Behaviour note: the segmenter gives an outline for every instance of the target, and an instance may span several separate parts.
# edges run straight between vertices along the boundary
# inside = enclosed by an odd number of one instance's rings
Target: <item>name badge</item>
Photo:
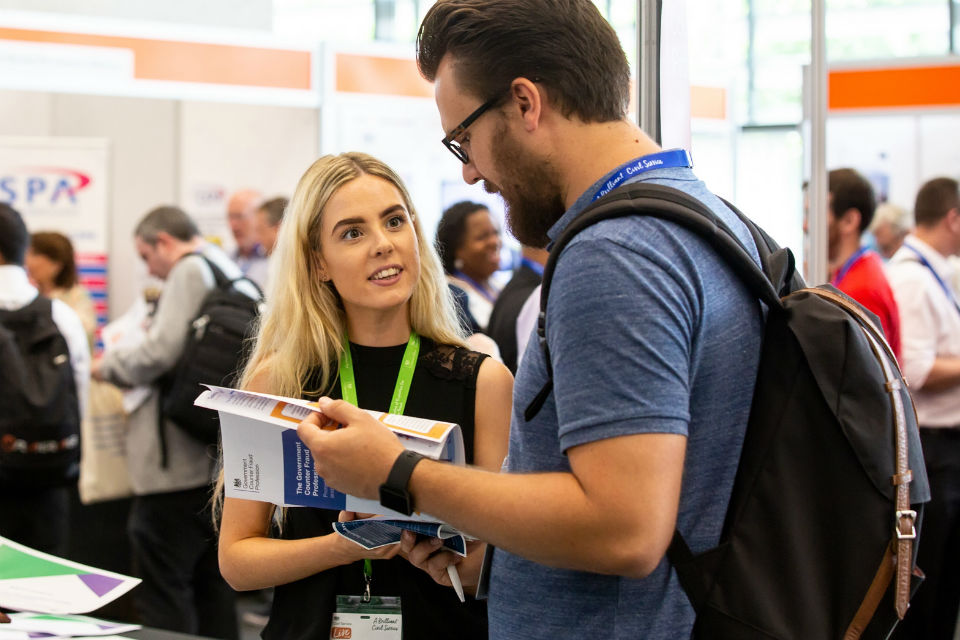
[[[402,615],[399,597],[388,597],[372,596],[364,603],[364,596],[337,596],[337,605],[332,620],[330,635],[330,640],[402,640]]]

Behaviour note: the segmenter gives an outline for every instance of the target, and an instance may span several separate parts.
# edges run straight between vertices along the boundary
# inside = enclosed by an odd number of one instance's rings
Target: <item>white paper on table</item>
[[[0,631],[14,630],[37,633],[51,634],[55,636],[76,637],[88,637],[114,635],[137,630],[142,626],[138,624],[120,623],[107,621],[91,617],[76,615],[62,615],[31,613],[13,613],[8,616],[11,622],[0,627]]]
[[[311,453],[297,435],[296,426],[311,413],[320,413],[315,402],[206,385],[208,389],[197,398],[195,404],[219,411],[226,497],[268,502],[282,506],[301,506],[387,515],[395,518],[436,521],[432,516],[418,513],[408,517],[382,507],[377,500],[362,499],[333,490],[315,473]],[[406,447],[428,457],[463,465],[464,461],[464,447],[460,428],[457,424],[368,411],[372,415],[394,431]]]
[[[140,579],[102,570],[37,551],[0,536],[0,607],[20,611],[55,614],[69,614],[86,613],[97,609],[119,597],[140,583]]]
[[[0,627],[0,640],[45,640],[48,638],[51,640],[64,636],[37,636],[35,632],[8,630]],[[99,635],[97,636],[71,636],[72,640],[81,640],[85,639],[92,640],[135,640],[129,636],[109,635]],[[8,626],[4,623],[3,627]]]

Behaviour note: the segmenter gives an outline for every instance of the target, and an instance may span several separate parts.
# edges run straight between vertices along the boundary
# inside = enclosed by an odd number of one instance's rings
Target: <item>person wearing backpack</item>
[[[63,302],[42,296],[29,282],[24,266],[24,256],[31,240],[21,215],[7,203],[0,203],[0,535],[47,553],[63,555],[67,552],[70,490],[78,478],[80,450],[79,425],[85,410],[89,385],[90,353],[83,324],[75,312]]]
[[[960,606],[960,408],[960,305],[949,284],[955,270],[947,258],[960,254],[960,193],[956,179],[941,177],[926,182],[918,192],[915,205],[916,226],[888,264],[889,279],[901,313],[902,357],[904,374],[912,386],[932,499],[925,514],[923,538],[919,547],[918,563],[928,576],[895,639],[952,640]]]
[[[159,423],[141,419],[131,424],[127,439],[131,483],[135,495],[128,524],[137,575],[144,580],[133,595],[144,625],[218,638],[236,638],[238,634],[235,607],[235,595],[219,574],[215,540],[208,505],[216,455],[207,441],[202,440],[162,412]],[[203,240],[194,221],[183,210],[173,206],[162,206],[149,211],[135,227],[134,238],[137,251],[151,274],[165,282],[144,341],[136,347],[112,350],[94,364],[94,377],[122,386],[157,385],[175,370],[189,341],[192,325],[209,295],[217,289],[217,279],[210,262],[230,281],[242,276],[240,270],[219,248]],[[249,298],[257,298],[258,292],[250,289]]]
[[[397,438],[340,401],[320,400],[324,415],[348,428],[324,432],[312,419],[300,424],[298,433],[314,454],[318,472],[332,487],[368,498],[406,494],[412,509],[427,512],[495,546],[488,593],[491,638],[558,638],[673,639],[690,637],[695,613],[665,555],[677,527],[695,552],[714,546],[719,539],[745,433],[761,349],[763,310],[758,300],[701,237],[672,223],[635,215],[601,222],[581,232],[566,246],[554,272],[545,332],[552,359],[553,390],[541,396],[550,375],[543,350],[528,348],[516,378],[507,473],[496,474],[424,460],[405,467]],[[463,178],[505,198],[511,231],[524,246],[547,247],[592,201],[636,181],[664,184],[683,191],[721,218],[758,262],[756,247],[746,226],[692,173],[690,156],[683,150],[663,150],[627,117],[631,72],[616,34],[589,0],[441,0],[430,8],[419,30],[417,56],[421,73],[433,83],[446,145],[462,165]],[[444,584],[449,556],[407,538],[407,556]],[[541,410],[528,422],[524,409],[540,394]],[[476,583],[478,577],[464,572],[463,583]]]

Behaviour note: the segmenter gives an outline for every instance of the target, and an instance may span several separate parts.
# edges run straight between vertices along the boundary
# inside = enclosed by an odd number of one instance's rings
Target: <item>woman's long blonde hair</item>
[[[414,331],[439,343],[465,345],[440,261],[432,244],[425,236],[409,195],[399,176],[386,164],[367,154],[350,152],[321,157],[311,165],[300,180],[280,228],[275,255],[276,264],[271,288],[267,293],[268,309],[262,319],[254,349],[241,377],[240,386],[245,387],[256,377],[263,375],[272,394],[296,397],[304,394],[325,392],[339,364],[346,327],[345,313],[333,285],[321,279],[318,255],[321,245],[321,223],[325,206],[341,187],[364,174],[385,179],[398,190],[412,219],[421,263],[419,278],[413,290],[409,308],[409,321]],[[319,389],[304,389],[304,383],[309,373],[316,368],[321,372]]]
[[[247,388],[254,378],[272,394],[299,398],[305,393],[326,393],[334,372],[338,370],[346,327],[345,313],[332,283],[321,280],[318,254],[321,244],[321,222],[325,206],[340,188],[362,175],[371,175],[388,181],[398,190],[411,217],[420,257],[420,273],[410,301],[409,318],[412,330],[439,343],[466,346],[440,261],[432,244],[426,239],[409,195],[399,176],[383,162],[365,153],[350,152],[318,158],[301,177],[280,228],[274,253],[273,277],[267,295],[267,309],[261,318],[254,347],[240,378],[239,388]],[[221,468],[212,497],[214,527],[219,528],[223,497],[223,473]],[[305,389],[305,382],[316,367],[321,371],[319,389]],[[273,513],[278,526],[282,526],[283,508]]]

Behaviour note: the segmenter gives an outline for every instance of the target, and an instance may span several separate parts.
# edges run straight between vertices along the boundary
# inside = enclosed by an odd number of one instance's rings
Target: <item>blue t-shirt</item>
[[[677,526],[695,553],[717,544],[730,495],[748,418],[760,354],[763,307],[703,240],[677,225],[652,218],[633,216],[601,222],[581,232],[564,250],[555,270],[548,302],[547,336],[553,364],[554,389],[536,418],[526,423],[522,412],[547,380],[544,357],[535,337],[529,341],[515,384],[509,453],[505,466],[509,472],[570,471],[566,449],[594,441],[639,433],[676,433],[688,437]],[[689,637],[695,614],[666,558],[648,578],[637,579],[550,568],[497,549],[492,570],[489,612],[490,638],[592,638],[667,640]],[[747,228],[685,167],[647,171],[629,182],[648,181],[671,186],[698,198],[724,219],[756,257],[755,246]],[[554,241],[614,171],[585,192],[548,233]]]

